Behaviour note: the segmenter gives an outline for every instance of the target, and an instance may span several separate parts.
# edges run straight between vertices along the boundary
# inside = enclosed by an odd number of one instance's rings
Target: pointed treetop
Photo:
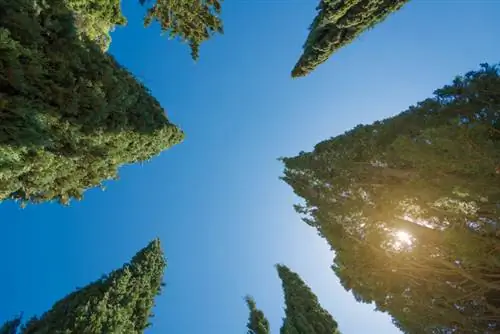
[[[292,77],[298,77],[305,76],[311,72],[319,65],[327,60],[332,54],[348,44],[359,36],[363,32],[384,20],[389,14],[398,10],[410,0],[321,0],[317,8],[318,13],[310,27],[310,32],[304,45],[302,54],[292,71]]]
[[[248,329],[247,334],[270,334],[270,327],[268,319],[265,316],[263,312],[259,309],[257,309],[256,304],[254,300],[251,296],[246,296],[245,299],[248,307],[250,311],[247,327]]]
[[[281,334],[327,334],[338,333],[338,324],[333,318],[320,304],[316,296],[300,277],[298,274],[292,271],[285,265],[278,264],[276,266],[279,276],[282,281],[282,285],[285,299],[285,317],[283,325],[281,329]]]
[[[52,308],[41,317],[30,320],[22,334],[43,334],[86,333],[91,334],[112,333],[142,334],[149,325],[149,318],[153,316],[151,311],[154,306],[154,299],[161,291],[163,274],[166,264],[159,239],[155,239],[135,255],[130,262],[91,284],[70,294],[55,304]]]
[[[0,328],[0,334],[17,334],[17,331],[21,323],[22,315],[20,315],[12,320],[5,322]]]

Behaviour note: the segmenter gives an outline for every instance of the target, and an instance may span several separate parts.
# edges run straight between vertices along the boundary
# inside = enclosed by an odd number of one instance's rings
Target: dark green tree
[[[247,296],[245,299],[250,312],[248,321],[247,326],[247,330],[248,328],[247,334],[270,334],[270,329],[268,320],[260,309],[257,309],[255,301],[251,296]]]
[[[307,75],[319,65],[324,62],[335,52],[348,44],[356,38],[363,32],[381,22],[390,14],[400,9],[408,0],[321,0],[317,8],[318,13],[310,27],[310,32],[303,47],[303,52],[297,63],[292,71],[292,77],[298,77]]]
[[[375,302],[379,310],[389,312],[397,326],[407,333],[497,333],[500,329],[500,114],[500,77],[498,67],[482,64],[481,69],[456,78],[453,83],[437,90],[434,97],[421,102],[395,117],[361,126],[316,145],[313,152],[302,152],[296,157],[282,159],[285,165],[284,179],[306,203],[295,207],[303,216],[305,222],[317,229],[320,235],[326,238],[336,254],[333,269],[346,289],[352,291],[358,301]]]
[[[65,1],[36,2],[28,0],[0,0],[0,201],[10,199],[36,203],[55,200],[65,204],[72,198],[80,199],[86,189],[102,185],[103,180],[116,178],[119,166],[149,159],[182,140],[184,134],[169,121],[158,101],[151,96],[149,91],[109,55],[104,53],[75,26],[74,13]],[[114,12],[117,8],[114,2],[106,0],[112,7]]]
[[[20,316],[18,317],[17,317],[12,320],[8,321],[1,326],[0,329],[0,334],[17,334],[17,332],[21,324],[21,316]]]
[[[283,325],[281,329],[281,334],[335,334],[339,333],[337,328],[338,324],[328,312],[322,308],[316,296],[297,274],[284,265],[276,265],[278,273],[281,280],[285,299],[285,317]]]
[[[223,23],[219,16],[221,12],[221,4],[223,0],[156,0],[155,4],[149,8],[145,20],[145,25],[149,26],[153,21],[157,21],[160,25],[163,32],[168,33],[170,38],[178,38],[183,42],[188,43],[191,49],[191,55],[194,60],[198,60],[200,44],[212,37],[216,33],[223,33]],[[139,0],[142,4],[146,4],[146,0]]]
[[[21,331],[21,334],[64,334],[68,333],[107,334],[138,334],[143,333],[146,328],[150,326],[149,319],[152,315],[151,311],[154,305],[154,298],[161,293],[162,279],[166,263],[159,240],[156,239],[135,255],[129,263],[81,289],[74,292],[54,304],[53,308],[40,317],[31,319]]]

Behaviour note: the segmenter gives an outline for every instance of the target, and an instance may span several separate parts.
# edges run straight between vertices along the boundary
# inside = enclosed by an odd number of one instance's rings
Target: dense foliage
[[[8,321],[1,326],[0,329],[0,334],[17,334],[17,332],[21,324],[21,317],[16,317],[15,319]]]
[[[45,2],[26,0],[0,0],[0,200],[13,199],[25,202],[40,202],[54,200],[66,203],[72,198],[80,199],[85,189],[101,185],[104,180],[117,177],[117,168],[123,164],[147,160],[182,140],[183,133],[168,121],[161,106],[137,80],[110,56],[102,52],[75,29],[73,15],[63,0],[52,0],[49,5]]]
[[[65,6],[74,13],[75,20],[75,24],[79,33],[83,38],[87,38],[100,46],[103,51],[107,50],[111,41],[110,33],[116,25],[125,25],[126,20],[121,11],[120,0],[65,0]]]
[[[285,318],[280,333],[283,334],[335,334],[339,333],[337,328],[338,324],[328,312],[322,308],[316,296],[297,274],[284,265],[277,265],[278,274],[281,280],[285,299]]]
[[[248,321],[247,326],[247,330],[248,328],[247,334],[270,334],[270,326],[268,320],[265,316],[262,310],[256,308],[256,304],[253,298],[248,295],[245,299],[250,312]]]
[[[154,299],[161,291],[163,274],[166,264],[159,240],[154,240],[132,258],[131,262],[83,288],[72,293],[56,303],[51,309],[39,318],[33,318],[20,330],[21,334],[55,334],[78,333],[92,334],[113,333],[141,334],[149,325],[149,319],[152,315],[151,310],[154,305]]]
[[[317,8],[318,13],[310,27],[310,32],[303,47],[303,52],[297,63],[292,71],[292,77],[304,76],[308,74],[312,71],[319,65],[327,60],[332,54],[358,37],[360,34],[384,20],[389,14],[398,10],[410,0],[321,0]]]
[[[154,21],[156,21],[160,24],[162,31],[168,33],[171,38],[177,37],[184,42],[188,43],[191,49],[191,55],[194,60],[198,60],[200,44],[212,37],[216,33],[223,33],[223,23],[219,16],[221,12],[221,4],[223,0],[156,0],[155,4],[149,8],[145,21],[146,27]],[[143,5],[146,0],[139,0]]]
[[[359,126],[348,132],[317,144],[313,152],[302,152],[296,157],[283,159],[285,166],[284,179],[306,203],[295,207],[304,216],[304,221],[318,230],[336,252],[333,269],[346,289],[351,290],[359,301],[376,303],[378,310],[390,312],[396,325],[406,333],[497,333],[500,329],[500,77],[498,67],[482,64],[481,69],[456,78],[453,83],[435,91],[435,96],[419,103],[397,116],[369,125]]]

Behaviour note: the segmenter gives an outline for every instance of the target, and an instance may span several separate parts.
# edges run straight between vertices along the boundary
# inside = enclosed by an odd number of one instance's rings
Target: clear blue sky
[[[148,86],[166,109],[170,118],[187,132],[186,141],[146,164],[122,168],[120,181],[109,183],[107,191],[94,190],[87,192],[84,201],[65,208],[55,204],[32,206],[22,210],[12,203],[1,204],[0,248],[2,271],[0,278],[0,322],[22,310],[27,315],[40,314],[76,287],[84,285],[119,266],[157,235],[162,239],[168,261],[165,293],[158,299],[151,333],[193,334],[198,333],[230,334],[246,332],[247,310],[242,298],[247,293],[252,294],[270,319],[274,333],[278,333],[283,313],[282,291],[273,264],[282,261],[300,274],[318,295],[320,300],[338,321],[344,334],[398,333],[386,315],[372,311],[373,306],[357,304],[350,293],[345,292],[330,269],[333,254],[322,239],[302,222],[291,206],[298,201],[287,186],[278,179],[283,169],[276,157],[294,155],[301,150],[309,150],[319,141],[347,130],[360,123],[366,123],[398,113],[410,105],[431,95],[434,89],[450,81],[454,75],[478,68],[478,63],[499,61],[500,1],[416,0],[334,56],[306,79],[291,80],[289,73],[301,50],[317,1],[309,0],[227,0],[223,8],[226,34],[202,45],[199,64],[192,64],[187,46],[159,36],[157,27],[144,29],[140,20],[145,10],[133,1],[124,1],[124,11],[129,21],[128,27],[119,29],[113,35],[112,53]]]

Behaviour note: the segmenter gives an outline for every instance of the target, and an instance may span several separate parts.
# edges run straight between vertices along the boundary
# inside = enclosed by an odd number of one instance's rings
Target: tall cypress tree
[[[305,202],[295,209],[304,216],[304,220],[326,238],[336,254],[333,269],[346,289],[352,291],[357,300],[369,303],[374,302],[379,310],[390,313],[396,325],[406,333],[494,333],[500,331],[500,188],[498,167],[500,160],[500,72],[497,66],[483,64],[480,69],[456,78],[451,84],[437,90],[434,97],[425,100],[396,116],[367,125],[361,125],[343,134],[317,144],[312,152],[303,152],[295,157],[283,159],[285,166],[284,179]]]
[[[154,299],[161,291],[163,273],[166,266],[166,261],[163,254],[159,240],[154,240],[132,258],[131,262],[126,264],[121,268],[58,301],[51,309],[39,318],[33,318],[27,324],[20,334],[48,334],[81,333],[92,334],[115,333],[140,334],[150,325],[148,320],[152,315],[151,310],[154,305]]]
[[[283,325],[281,329],[281,334],[331,334],[338,333],[338,324],[328,312],[322,308],[316,296],[297,274],[284,265],[276,265],[278,273],[281,280],[285,299],[285,317]]]
[[[17,334],[17,332],[21,324],[21,318],[20,316],[15,318],[12,320],[8,321],[1,326],[0,329],[0,334]]]
[[[55,200],[65,204],[73,198],[80,199],[86,189],[100,186],[104,180],[117,178],[118,168],[124,164],[148,160],[183,139],[183,133],[169,121],[158,101],[151,96],[149,91],[109,55],[104,53],[74,22],[87,6],[95,11],[85,14],[97,21],[101,15],[100,7],[73,0],[70,7],[67,1],[36,2],[28,0],[0,0],[0,42],[2,49],[0,56],[0,186],[0,201],[10,199],[36,203]],[[112,7],[114,13],[117,7],[113,1],[106,0]]]
[[[257,309],[255,301],[251,296],[247,296],[245,299],[250,312],[248,321],[247,326],[247,330],[248,328],[247,334],[270,334],[270,329],[268,320],[260,309]]]
[[[318,13],[310,27],[310,32],[304,45],[302,54],[292,71],[292,77],[298,77],[307,75],[319,65],[327,60],[334,52],[348,44],[366,30],[381,22],[390,14],[400,9],[408,0],[321,0],[317,8]]]
[[[149,8],[145,20],[146,27],[156,20],[160,24],[162,31],[167,33],[171,39],[177,37],[182,41],[188,43],[191,49],[191,55],[194,60],[198,60],[200,44],[212,37],[216,33],[223,34],[223,24],[220,18],[222,0],[156,0],[155,4]],[[148,0],[139,0],[144,5]]]

